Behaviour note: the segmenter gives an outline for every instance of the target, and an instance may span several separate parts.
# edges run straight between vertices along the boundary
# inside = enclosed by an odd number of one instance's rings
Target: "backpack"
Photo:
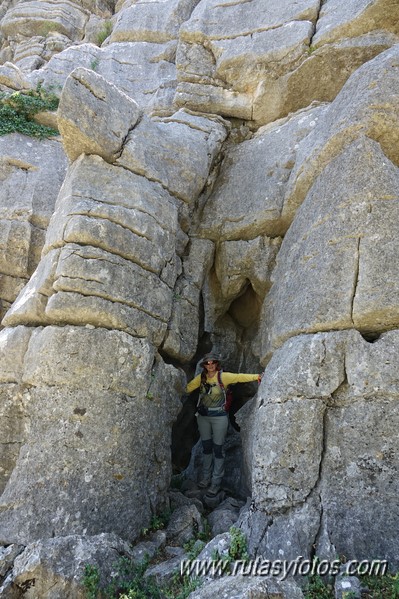
[[[224,408],[227,414],[229,412],[233,399],[233,395],[232,391],[229,387],[228,385],[227,389],[223,384],[221,375],[222,371],[218,370],[217,373],[218,384],[221,389],[222,389],[225,399]]]

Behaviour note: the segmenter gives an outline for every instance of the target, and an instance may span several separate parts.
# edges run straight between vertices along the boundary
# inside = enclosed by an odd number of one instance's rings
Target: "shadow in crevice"
[[[374,343],[380,339],[382,333],[380,332],[363,332],[359,331],[360,334],[365,341],[369,343]]]

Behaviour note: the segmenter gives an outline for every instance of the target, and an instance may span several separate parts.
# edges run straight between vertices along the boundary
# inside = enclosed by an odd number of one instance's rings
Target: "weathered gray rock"
[[[353,73],[312,132],[301,141],[297,150],[295,165],[288,181],[284,206],[284,215],[291,221],[297,208],[301,204],[312,185],[328,164],[342,152],[344,148],[363,135],[378,141],[384,154],[395,164],[399,164],[398,147],[398,117],[397,108],[399,89],[396,67],[399,55],[399,43],[362,66]]]
[[[257,425],[259,433],[253,455],[252,485],[253,495],[256,505],[269,513],[295,506],[303,502],[317,483],[323,448],[323,420],[325,405],[318,399],[291,399],[283,404],[271,404],[261,405],[257,413]]]
[[[99,157],[84,156],[70,168],[58,200],[55,212],[48,228],[43,256],[36,272],[20,295],[4,321],[5,325],[28,324],[82,324],[119,329],[141,337],[147,337],[157,346],[161,345],[172,309],[172,290],[180,270],[180,261],[176,255],[176,235],[179,228],[177,204],[160,186],[121,168],[110,166]]]
[[[29,89],[29,85],[24,75],[18,67],[10,62],[6,62],[0,66],[0,85],[17,91],[25,89]]]
[[[0,230],[0,270],[6,274],[21,277],[26,276],[28,271],[28,266],[31,228],[27,222],[21,222],[14,220],[3,220]]]
[[[139,2],[134,4],[128,3],[118,12],[113,30],[108,43],[121,42],[146,42],[163,43],[177,38],[181,24],[188,19],[193,9],[200,0],[173,0],[168,2],[154,3]]]
[[[302,62],[280,77],[274,78],[268,77],[259,84],[253,103],[252,119],[258,124],[268,123],[304,108],[315,101],[322,102],[329,102],[334,100],[351,74],[363,64],[372,59],[380,53],[398,43],[399,39],[397,35],[376,30],[363,35],[336,40],[335,42],[318,46],[313,46],[314,36],[312,40],[312,44],[307,50]]]
[[[253,239],[261,235],[275,237],[281,235],[285,230],[287,225],[282,218],[285,190],[295,159],[298,143],[314,128],[324,112],[325,107],[318,107],[303,112],[289,119],[262,128],[249,140],[230,148],[223,162],[220,173],[212,193],[205,206],[200,226],[200,234],[214,240]]]
[[[208,542],[201,552],[197,557],[198,561],[205,560],[212,560],[216,554],[220,558],[227,557],[231,541],[231,534],[227,531],[216,536]]]
[[[334,587],[335,599],[345,599],[348,595],[353,597],[353,599],[361,599],[361,594],[362,586],[360,580],[355,576],[340,575],[336,577]]]
[[[151,577],[155,580],[157,584],[165,586],[180,572],[181,562],[187,556],[184,554],[180,554],[172,557],[167,560],[149,567],[145,572],[144,577]]]
[[[138,563],[142,563],[146,559],[150,559],[154,557],[159,550],[165,548],[166,538],[166,532],[159,530],[150,535],[148,539],[140,542],[134,545],[131,550],[133,560]]]
[[[2,493],[9,478],[15,466],[18,457],[19,451],[25,439],[28,423],[26,416],[26,396],[20,388],[15,384],[6,384],[4,383],[0,385],[0,417],[2,421],[2,434],[0,444],[0,493]]]
[[[202,514],[204,510],[204,507],[200,499],[192,497],[188,497],[181,492],[176,490],[172,488],[169,493],[170,507],[172,511],[177,509],[184,505],[194,504],[198,511]]]
[[[11,307],[1,323],[6,326],[14,326],[22,324],[27,325],[34,324],[38,325],[49,324],[50,320],[46,317],[45,312],[49,296],[51,296],[53,292],[52,286],[54,281],[55,273],[60,253],[59,249],[51,251],[43,257],[34,273],[27,284],[22,290]]]
[[[203,531],[203,524],[201,519],[201,515],[195,505],[191,504],[192,505],[182,505],[172,513],[166,531],[167,541],[171,541],[177,545],[182,545],[197,535],[196,534]]]
[[[289,560],[295,561],[299,556],[304,560],[309,560],[313,550],[312,544],[317,536],[320,528],[321,515],[322,509],[317,492],[310,495],[304,503],[284,513],[277,513],[272,516],[267,512],[261,511],[253,504],[243,509],[237,524],[243,532],[248,541],[248,548],[250,555],[256,555],[258,559],[254,560],[254,569],[258,561],[262,562],[261,555],[266,562],[262,573],[270,575],[270,563],[275,559],[277,564],[281,564],[281,560],[286,560],[285,569],[289,564]],[[293,570],[289,571],[285,570],[282,564],[279,569],[277,565],[273,576],[277,576],[279,580],[283,580],[293,574]],[[335,559],[337,554],[333,554],[330,559]],[[325,555],[317,552],[317,556]]]
[[[164,448],[170,446],[170,427],[179,407],[178,398],[184,386],[179,372],[154,355],[154,350],[147,341],[134,338],[121,332],[79,327],[47,327],[34,330],[25,358],[23,383],[31,388],[25,398],[30,426],[16,464],[1,499],[1,543],[7,544],[18,538],[24,544],[59,533],[88,534],[103,532],[119,532],[124,539],[134,540],[150,519],[151,513],[164,505],[171,473],[170,457]]]
[[[154,112],[158,114],[171,114],[175,110],[172,106],[176,84],[176,68],[174,62],[174,58],[176,50],[176,42],[172,41],[165,44],[133,42],[116,42],[102,48],[90,43],[72,46],[53,56],[43,68],[27,74],[28,79],[34,88],[41,81],[44,87],[56,90],[61,90],[68,76],[79,66],[94,71],[116,86],[148,112]]]
[[[49,1],[44,0],[40,1],[31,0],[26,2],[20,2],[10,9],[2,20],[1,25],[1,29],[3,36],[12,38],[16,35],[21,35],[26,37],[39,36],[45,37],[50,31],[57,31],[67,36],[71,39],[76,40],[82,39],[85,25],[89,16],[89,12],[77,2],[68,2],[66,1],[55,4]]]
[[[268,77],[273,78],[288,70],[293,70],[298,63],[310,42],[313,26],[308,20],[298,22],[290,22],[279,28],[255,32],[249,35],[233,39],[225,39],[210,41],[209,47],[216,60],[214,74],[215,78],[225,81],[229,84],[234,84],[236,91],[254,90],[262,79]]]
[[[85,569],[87,564],[96,569],[100,577],[99,582],[100,586],[105,586],[113,574],[117,564],[122,559],[132,558],[132,553],[128,544],[114,534],[100,534],[95,536],[85,536],[71,535],[38,541],[27,546],[24,551],[15,558],[13,570],[1,589],[4,597],[18,597],[28,589],[33,589],[35,596],[45,599],[74,597],[82,599],[87,596],[84,585]]]
[[[164,339],[167,327],[167,323],[146,313],[141,310],[126,304],[112,301],[93,295],[88,296],[77,293],[60,291],[50,297],[45,307],[37,321],[38,324],[45,322],[63,325],[69,324],[81,326],[83,322],[87,327],[104,327],[110,329],[120,330],[136,337],[148,339],[154,346],[159,347]],[[20,322],[28,318],[24,309],[21,314],[15,316],[15,322]]]
[[[29,220],[35,225],[43,228],[47,226],[54,207],[55,201],[65,175],[67,162],[60,140],[38,140],[15,133],[10,135],[0,137],[0,170],[2,182],[0,193],[0,217],[6,219]],[[15,195],[15,188],[19,189],[19,193]]]
[[[135,126],[141,115],[141,111],[135,102],[115,86],[109,83],[100,75],[91,70],[76,68],[66,80],[60,99],[58,111],[58,126],[62,135],[64,148],[70,160],[74,161],[81,154],[97,154],[109,162],[114,162],[121,152],[123,143],[129,130]]]
[[[197,349],[200,320],[200,298],[202,285],[206,274],[210,268],[213,260],[214,246],[210,240],[192,239],[190,243],[189,254],[183,258],[183,273],[176,283],[173,295],[174,300],[171,317],[162,347],[163,351],[168,355],[174,358],[178,358],[183,361],[188,361],[193,357]]]
[[[355,327],[363,331],[384,330],[399,324],[399,298],[395,283],[397,279],[395,251],[389,240],[399,235],[399,222],[396,216],[398,201],[399,170],[388,158],[377,143],[361,136],[328,164],[310,190],[283,242],[273,275],[274,283],[264,305],[263,332],[263,357],[289,337],[298,333]],[[392,282],[388,288],[382,284],[388,278]]]
[[[212,532],[212,536],[216,536],[225,532],[228,532],[232,526],[236,523],[239,515],[239,512],[243,502],[241,502],[232,498],[228,498],[221,503],[218,507],[209,514],[208,521]]]
[[[346,379],[346,364],[344,358],[345,346],[353,340],[354,344],[359,344],[359,336],[354,330],[330,333],[320,333],[313,335],[302,335],[291,338],[279,349],[275,352],[267,366],[258,394],[258,405],[269,403],[283,403],[289,399],[322,397],[327,398],[331,396]]]
[[[158,182],[173,195],[190,204],[194,203],[205,185],[214,161],[227,134],[226,128],[221,120],[208,120],[204,128],[204,117],[199,117],[197,124],[195,117],[189,116],[189,124],[184,122],[184,114],[177,113],[173,119],[168,119],[165,123],[160,120],[156,122],[144,117],[140,122],[129,134],[117,164],[149,179]]]
[[[345,6],[339,5],[336,0],[330,0],[322,6],[316,28],[316,32],[312,42],[317,47],[327,43],[331,43],[343,38],[352,38],[363,34],[373,30],[383,30],[392,32],[398,34],[399,30],[398,24],[399,20],[399,7],[386,0],[379,0],[369,3],[365,0],[357,1],[352,0],[346,3]]]
[[[251,599],[255,597],[278,597],[282,599],[303,599],[303,594],[299,586],[293,581],[286,581],[278,582],[272,579],[267,579],[263,576],[240,576],[238,575],[213,581],[198,589],[189,595],[189,599],[211,599],[217,596],[223,599]]]
[[[172,290],[153,273],[146,271],[132,262],[104,251],[100,249],[72,244],[66,244],[61,250],[57,266],[53,288],[57,292],[71,292],[100,297],[107,300],[129,305],[166,322],[170,315],[172,300]]]
[[[8,545],[10,546],[0,548],[0,579],[2,579],[7,575],[8,571],[12,568],[15,558],[23,551],[24,547],[17,545]]]
[[[383,559],[390,555],[390,566],[396,569],[398,562],[397,540],[394,531],[397,526],[399,516],[394,497],[397,495],[397,436],[395,432],[397,425],[397,397],[393,400],[383,396],[370,402],[362,399],[354,402],[350,392],[347,396],[347,405],[328,412],[326,427],[328,440],[323,465],[323,475],[321,485],[321,495],[323,507],[323,519],[326,525],[330,544],[340,554],[355,556],[358,560],[367,559],[367,555],[373,555],[375,559]],[[381,510],[381,497],[384,497],[384,509]],[[368,516],[372,511],[375,515],[371,521]],[[339,521],[343,524],[337,527],[334,523]],[[350,535],[345,533],[350,529]]]
[[[239,325],[248,329],[257,323],[259,312],[266,293],[271,285],[271,274],[275,263],[275,259],[281,243],[281,238],[271,239],[265,236],[261,236],[251,240],[241,240],[224,241],[218,244],[214,268],[208,274],[203,290],[203,295],[205,318],[205,328],[209,331],[213,330],[216,322],[228,311]],[[238,306],[234,307],[234,301],[238,301]]]
[[[202,0],[193,12],[190,19],[181,27],[177,63],[179,82],[175,99],[176,106],[185,106],[197,110],[252,120],[253,102],[254,94],[261,81],[291,69],[304,54],[311,38],[312,24],[317,18],[317,2],[305,1],[293,6],[286,2],[277,4],[266,10],[262,2],[256,2],[244,11],[240,4],[219,4],[213,0]]]
[[[396,409],[398,398],[398,381],[391,369],[399,338],[396,330],[386,333],[373,343],[366,342],[356,330],[303,336],[289,340],[274,355],[266,369],[250,423],[253,442],[248,451],[252,457],[252,486],[254,502],[238,522],[248,536],[250,552],[278,559],[282,554],[288,559],[301,555],[309,557],[312,550],[308,540],[317,538],[316,555],[329,559],[338,554],[365,560],[369,554],[381,559],[388,555],[397,564],[394,532],[398,517],[395,500],[397,463]],[[366,524],[369,513],[379,514],[372,523]],[[382,516],[379,502],[383,496],[386,510]],[[299,489],[305,493],[301,498],[298,494]]]
[[[378,395],[395,398],[399,393],[399,381],[397,369],[391,367],[395,362],[398,343],[398,330],[392,330],[381,335],[376,342],[370,343],[361,338],[358,334],[354,334],[348,340],[348,350],[345,359],[345,367],[349,385],[354,396],[360,398],[372,397]]]
[[[24,357],[27,350],[31,334],[32,334],[32,329],[21,326],[13,328],[3,329],[0,333],[0,361],[1,365],[0,374],[0,383],[17,383],[21,381],[24,367]]]
[[[158,274],[170,287],[174,286],[178,267],[175,256],[178,211],[174,199],[159,185],[125,170],[105,163],[100,157],[84,156],[71,168],[61,191],[54,216],[49,226],[46,237],[45,253],[52,248],[59,246],[61,241],[95,246],[119,255],[140,265],[145,269]]]
[[[66,170],[66,158],[59,141],[49,140],[41,141],[15,133],[11,135],[0,137],[0,176],[1,182],[0,195],[0,299],[8,305],[13,302],[38,264],[44,241],[44,232],[54,208],[55,201]]]

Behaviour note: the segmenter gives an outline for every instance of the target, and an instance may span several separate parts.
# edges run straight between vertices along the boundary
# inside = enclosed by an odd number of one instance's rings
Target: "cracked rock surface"
[[[188,467],[187,456],[198,439],[194,397],[181,401],[187,379],[194,377],[200,356],[211,350],[222,355],[226,372],[265,372],[256,397],[256,384],[234,388],[239,430],[228,438],[224,489],[243,499],[252,494],[238,518],[252,556],[270,559],[313,558],[387,559],[398,568],[398,355],[399,23],[398,2],[390,0],[282,0],[165,0],[157,3],[138,0],[5,0],[0,7],[0,93],[45,88],[61,98],[58,112],[48,116],[61,135],[50,140],[33,139],[14,132],[0,137],[0,474],[0,543],[5,562],[0,581],[13,594],[12,582],[3,580],[12,565],[22,585],[28,584],[17,567],[23,558],[33,564],[43,543],[56,551],[69,544],[91,553],[91,539],[103,534],[119,535],[108,555],[125,552],[120,543],[135,542],[154,516],[168,508],[172,465],[199,479],[200,452]],[[285,592],[284,599],[300,597],[300,589],[231,577],[230,581],[211,581],[192,596],[201,599],[216,594],[246,599],[261,593]],[[58,565],[51,576],[37,574],[43,599],[50,599]],[[196,514],[187,531],[200,525],[200,517]]]

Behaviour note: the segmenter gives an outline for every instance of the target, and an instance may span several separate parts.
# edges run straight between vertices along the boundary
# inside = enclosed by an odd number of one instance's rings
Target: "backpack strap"
[[[219,386],[222,390],[224,394],[226,396],[225,387],[222,381],[222,377],[221,375],[222,371],[220,370],[218,370],[217,373],[218,384]]]

